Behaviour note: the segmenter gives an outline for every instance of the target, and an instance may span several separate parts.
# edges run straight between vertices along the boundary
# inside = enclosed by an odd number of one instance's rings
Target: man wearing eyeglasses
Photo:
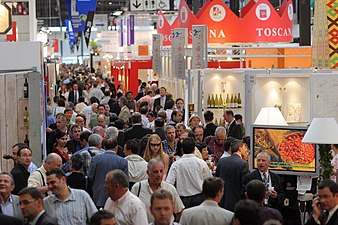
[[[25,219],[25,224],[34,225],[56,225],[56,224],[46,213],[43,207],[43,197],[40,191],[37,189],[33,187],[29,187],[21,190],[18,194],[20,199],[19,204],[20,207],[23,215]]]

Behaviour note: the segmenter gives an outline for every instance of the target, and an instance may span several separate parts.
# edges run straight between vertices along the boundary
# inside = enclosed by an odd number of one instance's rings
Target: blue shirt
[[[97,211],[97,209],[93,202],[88,193],[82,190],[73,189],[69,188],[70,194],[67,199],[63,201],[58,198],[53,194],[49,196],[44,198],[44,207],[47,214],[49,216],[59,225],[82,225],[89,224],[89,220],[93,214]]]
[[[163,140],[162,142],[163,146],[163,150],[166,154],[170,155],[172,153],[176,153],[177,149],[177,144],[175,141],[174,148],[171,148],[171,147],[167,141],[168,140]]]

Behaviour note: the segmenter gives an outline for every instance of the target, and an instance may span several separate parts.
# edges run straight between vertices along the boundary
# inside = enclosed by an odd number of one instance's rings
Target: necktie
[[[328,221],[328,219],[329,213],[326,209],[323,214],[321,225],[326,225]]]
[[[164,98],[161,97],[161,104],[160,102],[162,108],[163,106],[164,108]]]
[[[77,101],[77,91],[75,91],[74,94],[74,105],[76,105]]]
[[[268,178],[266,173],[263,173],[262,175],[262,179],[265,185],[266,189],[267,191],[268,189],[268,187],[269,183]]]

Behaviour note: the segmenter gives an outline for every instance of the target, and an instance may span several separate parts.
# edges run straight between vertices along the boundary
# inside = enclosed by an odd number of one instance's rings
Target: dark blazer
[[[204,131],[204,138],[208,137],[209,136],[213,136],[215,135],[215,131],[218,126],[213,123],[209,123],[207,124],[206,125]]]
[[[128,140],[135,139],[133,138],[142,139],[145,135],[149,134],[153,134],[152,130],[149,128],[143,128],[141,124],[137,124],[135,125],[134,125],[130,128],[126,129],[124,132],[124,143]]]
[[[278,175],[270,171],[269,170],[269,175],[271,179],[271,183],[274,188],[274,190],[278,193],[277,198],[278,199],[273,199],[269,198],[268,205],[269,207],[279,209],[282,207],[283,207],[283,203],[285,198],[285,193],[281,179]],[[246,191],[245,186],[252,180],[259,180],[263,182],[261,176],[261,175],[258,169],[255,170],[245,175],[243,182],[243,189],[242,193],[244,197],[244,192]]]
[[[78,151],[81,150],[81,143],[79,141],[72,139],[68,141],[67,142],[66,146],[68,149],[68,151],[72,154],[73,154]]]
[[[74,100],[75,102],[75,99],[74,90],[73,89],[70,93],[69,92],[68,101],[74,103],[74,106],[75,104]],[[79,95],[78,98],[82,96],[82,90],[79,89],[78,92]],[[76,103],[78,103],[77,101]]]
[[[39,218],[36,223],[36,225],[56,225],[58,224],[54,222],[52,218],[49,217],[46,213],[45,211]]]
[[[158,99],[157,97],[154,101],[153,107],[153,111],[155,111],[155,107],[158,105],[160,105],[161,101],[160,102],[161,98],[160,96]],[[168,98],[166,96],[164,103],[164,110],[166,110],[167,109],[166,104]]]
[[[21,225],[23,224],[22,221],[14,217],[8,216],[1,213],[0,214],[0,224],[3,225]]]
[[[243,136],[242,138],[242,128],[240,124],[239,124],[235,121],[233,122],[232,122],[227,132],[227,137],[232,137],[237,139],[242,140]]]
[[[165,140],[165,136],[164,129],[160,127],[156,128],[155,127],[155,132],[154,133],[158,134],[160,136],[161,140],[161,141]]]
[[[107,193],[104,191],[105,179],[106,174],[110,171],[116,169],[121,169],[128,177],[128,161],[125,159],[119,156],[114,152],[110,151],[107,151],[102,154],[97,155],[92,158],[89,170],[88,176],[91,184],[92,184],[93,198],[95,205],[100,207],[104,206],[105,203],[108,197]]]
[[[11,194],[13,194],[17,195],[20,190],[28,186],[28,179],[30,175],[29,171],[22,165],[19,162],[11,171],[11,173],[13,177],[15,185],[15,187]]]
[[[243,188],[243,181],[245,174],[249,173],[247,161],[243,160],[238,154],[235,153],[230,156],[222,158],[219,160],[215,176],[224,179],[224,194],[220,203],[220,206],[224,208],[233,212],[234,210],[234,206],[237,202],[241,200],[241,192]]]
[[[332,216],[329,221],[326,222],[326,225],[337,225],[338,223],[338,210],[336,210],[334,214]],[[311,215],[309,219],[305,224],[306,225],[318,225],[315,221]],[[320,218],[319,216],[319,221],[322,221],[323,218],[323,214],[321,214]],[[323,224],[322,222],[320,223]]]

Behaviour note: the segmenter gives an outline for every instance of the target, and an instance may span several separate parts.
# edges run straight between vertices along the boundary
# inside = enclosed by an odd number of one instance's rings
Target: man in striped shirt
[[[59,167],[51,170],[46,173],[47,177],[47,184],[49,189],[53,194],[45,198],[44,199],[44,205],[47,215],[51,217],[58,225],[82,225],[89,224],[89,220],[92,215],[98,210],[90,197],[86,192],[82,190],[72,189],[68,187],[66,181],[66,177],[63,171]]]

